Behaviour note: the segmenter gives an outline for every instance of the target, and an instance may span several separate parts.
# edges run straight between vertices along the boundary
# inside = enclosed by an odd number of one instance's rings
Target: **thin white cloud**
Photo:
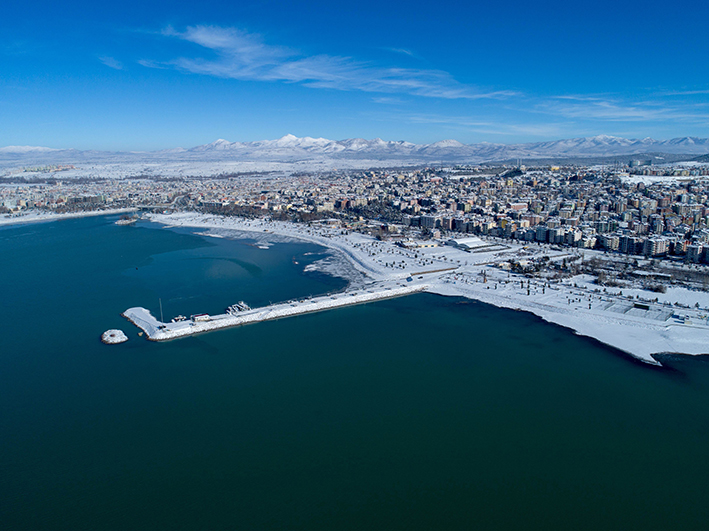
[[[687,103],[676,103],[669,106],[666,102],[649,100],[632,102],[596,97],[561,96],[537,104],[532,110],[538,112],[561,116],[571,119],[595,120],[611,122],[656,122],[679,121],[687,123],[699,123],[709,121],[709,114],[698,111],[703,105]]]
[[[684,96],[701,95],[705,95],[709,94],[709,89],[704,90],[687,90],[669,91],[659,94],[665,96]]]
[[[237,29],[212,26],[192,26],[181,32],[169,27],[161,32],[163,36],[176,38],[193,43],[214,53],[211,57],[188,58],[184,57],[165,62],[141,61],[142,66],[154,67],[167,66],[187,72],[225,78],[245,80],[276,81],[301,84],[308,87],[350,91],[408,94],[418,96],[447,99],[503,99],[517,94],[511,91],[480,91],[473,87],[459,83],[447,72],[436,70],[381,67],[347,57],[322,54],[305,56],[290,48],[266,44],[260,36]]]
[[[0,44],[0,53],[5,55],[18,56],[28,55],[40,49],[40,44],[26,40],[12,40]]]
[[[414,58],[419,58],[419,56],[412,51],[404,48],[387,47],[385,48],[381,48],[383,49],[391,52],[408,56]]]
[[[413,114],[406,117],[407,121],[417,124],[427,124],[444,125],[454,129],[483,134],[503,136],[518,136],[522,135],[536,137],[548,138],[560,135],[563,130],[561,124],[551,123],[536,124],[530,123],[525,124],[481,121],[465,116],[453,116],[430,114]]]
[[[120,70],[124,68],[121,62],[112,57],[104,56],[97,57],[100,62],[109,67],[113,69]]]
[[[406,103],[406,101],[402,99],[397,97],[385,96],[379,96],[374,98],[373,96],[372,101],[376,103],[390,105],[401,105]]]

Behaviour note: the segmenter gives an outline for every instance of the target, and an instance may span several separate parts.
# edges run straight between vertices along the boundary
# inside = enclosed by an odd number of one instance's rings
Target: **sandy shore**
[[[593,284],[591,279],[581,275],[559,282],[523,278],[497,266],[512,258],[538,258],[544,255],[551,260],[560,260],[576,251],[553,250],[548,247],[508,244],[487,252],[469,253],[450,246],[407,249],[357,233],[347,234],[340,229],[279,222],[222,217],[190,213],[169,215],[153,214],[151,220],[161,224],[205,229],[205,234],[218,237],[248,237],[258,241],[265,251],[272,243],[292,239],[304,240],[330,248],[339,259],[322,264],[322,271],[354,280],[360,275],[371,281],[399,280],[410,276],[425,277],[428,292],[448,296],[460,296],[501,307],[530,312],[549,322],[570,328],[580,335],[591,337],[652,365],[660,365],[654,355],[666,353],[696,355],[709,353],[709,293],[673,288],[664,296],[638,289],[628,290],[605,290]]]

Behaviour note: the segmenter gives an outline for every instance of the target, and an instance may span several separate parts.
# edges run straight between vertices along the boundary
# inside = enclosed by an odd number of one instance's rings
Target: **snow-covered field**
[[[20,174],[27,178],[51,177],[69,181],[73,179],[105,179],[112,180],[143,177],[148,178],[183,178],[226,175],[233,174],[256,174],[280,176],[303,172],[314,174],[321,172],[328,172],[338,169],[365,169],[383,167],[413,166],[417,163],[401,161],[391,161],[372,159],[355,159],[351,160],[321,158],[316,159],[285,161],[231,160],[211,160],[185,161],[177,160],[134,162],[123,161],[115,162],[74,162],[75,168],[53,173],[25,171],[25,166],[14,161],[6,162],[0,161],[0,177]]]
[[[538,258],[545,255],[554,260],[570,254],[568,250],[554,250],[548,247],[492,242],[494,248],[471,253],[449,246],[405,249],[358,233],[346,233],[342,229],[281,222],[229,218],[191,213],[170,214],[153,214],[152,221],[171,226],[203,228],[214,235],[255,238],[258,242],[271,243],[289,239],[305,240],[327,247],[350,264],[345,267],[342,260],[333,260],[323,269],[331,274],[348,278],[357,286],[362,286],[362,275],[373,282],[399,282],[411,276],[417,282],[425,279],[428,292],[450,296],[461,296],[502,307],[528,311],[549,322],[569,327],[581,335],[592,337],[651,364],[660,364],[652,355],[662,353],[709,354],[709,293],[671,287],[664,295],[639,289],[601,288],[591,282],[591,278],[582,275],[560,282],[525,278],[498,267],[509,259]]]

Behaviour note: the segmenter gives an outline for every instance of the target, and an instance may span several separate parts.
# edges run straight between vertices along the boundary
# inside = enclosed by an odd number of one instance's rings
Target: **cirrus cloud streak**
[[[180,39],[197,45],[209,53],[209,57],[183,57],[161,62],[145,60],[139,62],[144,66],[159,68],[174,68],[185,72],[232,79],[295,83],[314,88],[355,91],[405,94],[432,98],[477,100],[482,99],[502,99],[518,94],[509,90],[483,91],[457,81],[448,72],[432,69],[417,69],[394,67],[383,67],[349,57],[321,54],[308,56],[290,48],[265,43],[261,36],[234,28],[213,26],[191,26],[180,32],[169,26],[159,34],[163,36]]]

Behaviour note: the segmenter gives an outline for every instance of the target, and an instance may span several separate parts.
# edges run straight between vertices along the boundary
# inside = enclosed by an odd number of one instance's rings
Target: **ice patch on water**
[[[339,252],[331,250],[325,257],[310,264],[304,268],[304,272],[317,272],[327,274],[334,277],[338,277],[349,281],[349,288],[355,288],[363,286],[367,280],[364,274],[359,271]]]
[[[267,249],[278,243],[302,243],[302,240],[282,235],[271,233],[262,233],[253,231],[228,228],[211,228],[206,231],[199,234],[217,238],[240,239],[244,239],[253,241],[257,244],[255,246],[261,249]]]

